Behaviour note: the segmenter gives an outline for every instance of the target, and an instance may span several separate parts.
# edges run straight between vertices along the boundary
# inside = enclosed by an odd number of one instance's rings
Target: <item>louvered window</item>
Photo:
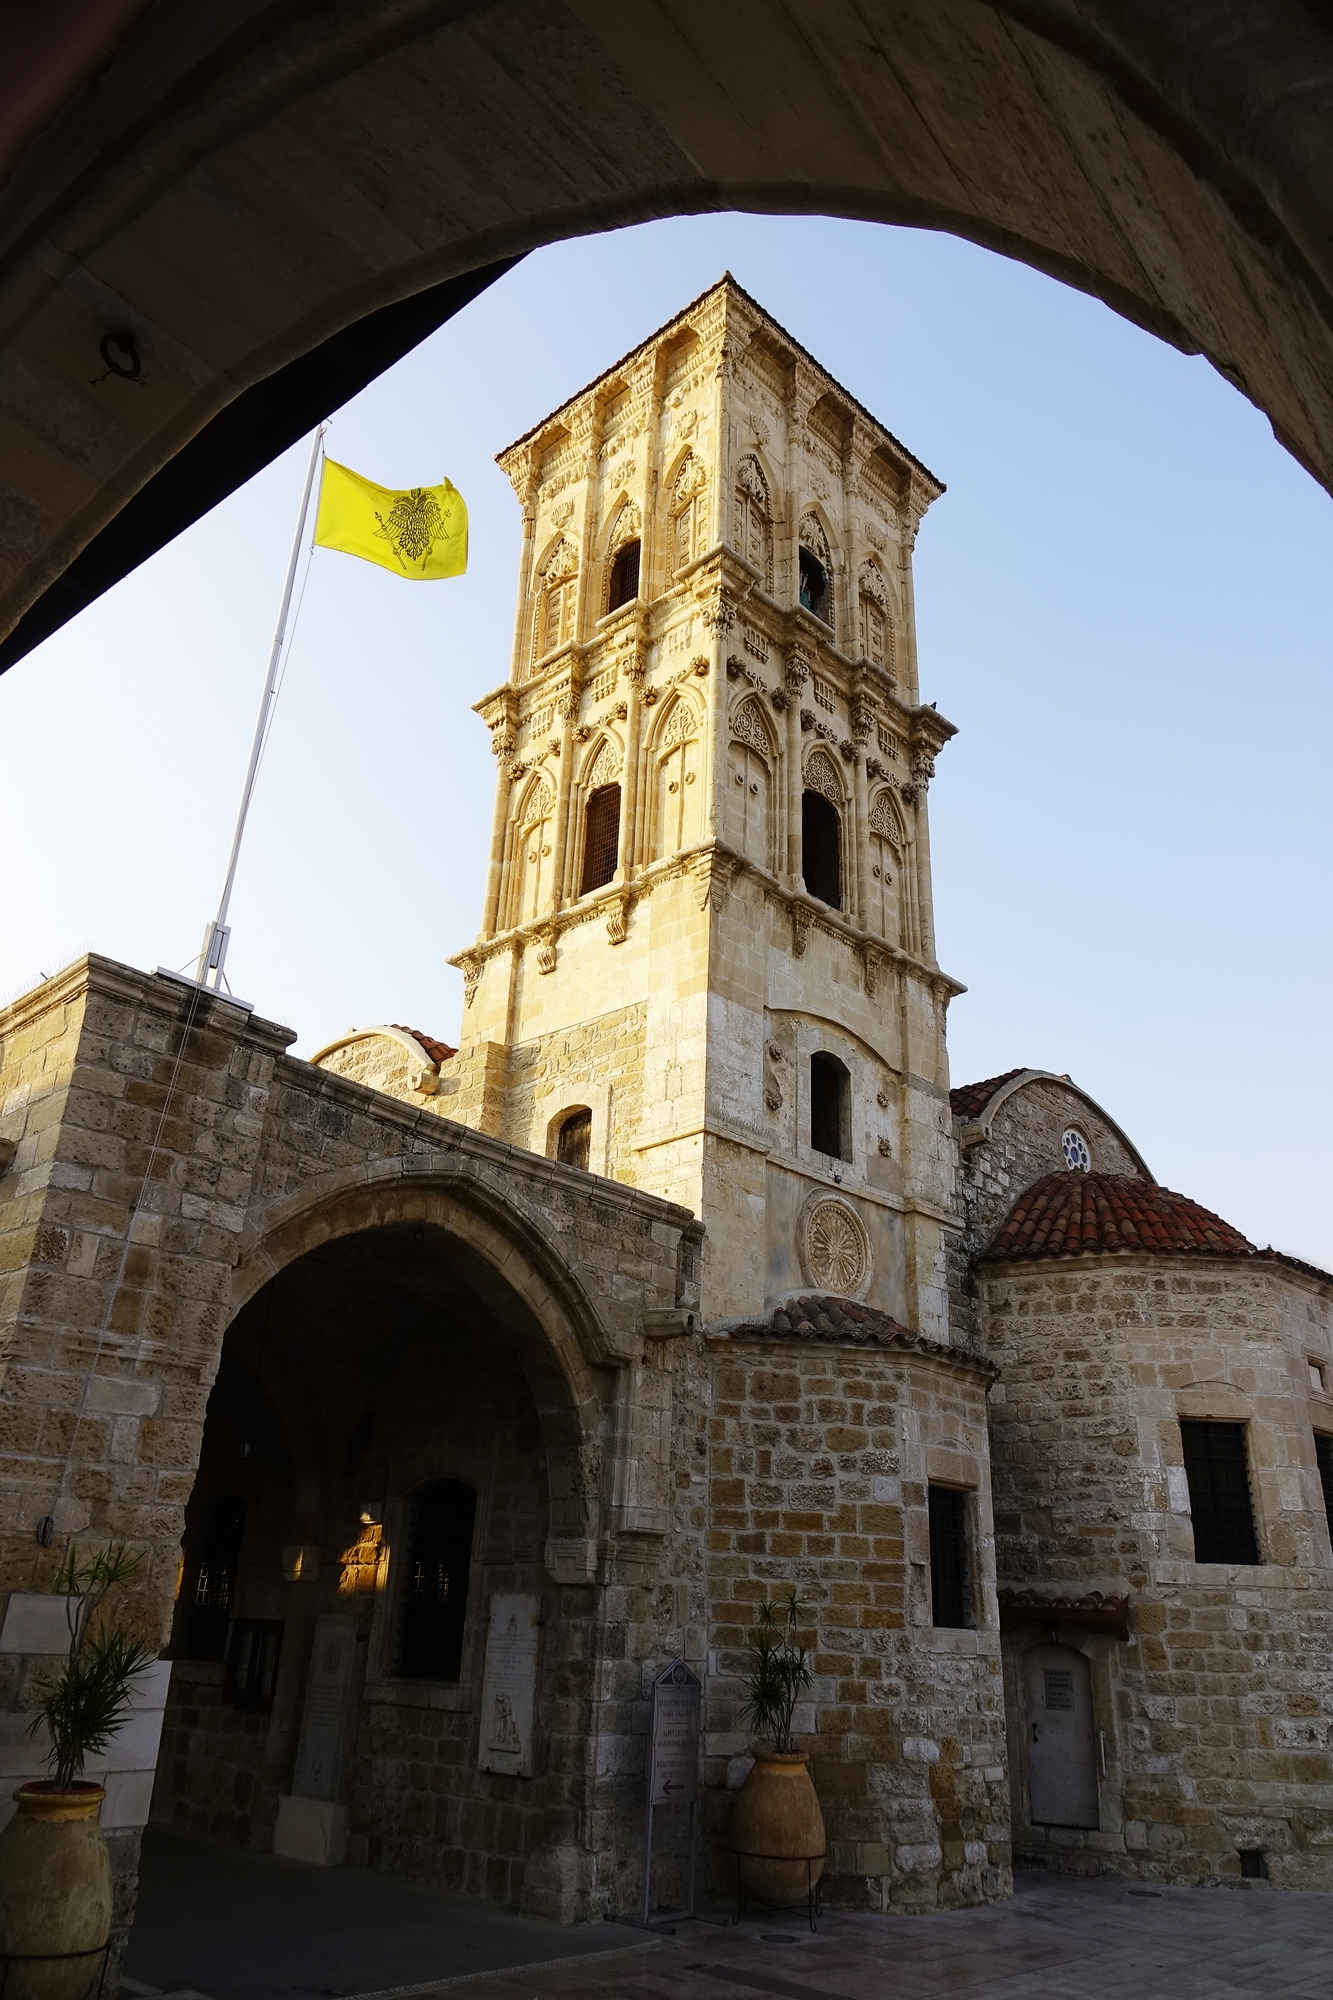
[[[570,1112],[561,1123],[558,1134],[556,1156],[560,1162],[585,1171],[589,1168],[592,1117],[589,1109],[583,1108]]]

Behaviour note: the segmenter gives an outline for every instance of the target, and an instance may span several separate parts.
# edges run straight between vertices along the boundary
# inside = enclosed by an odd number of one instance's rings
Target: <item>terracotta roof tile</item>
[[[954,1115],[965,1120],[971,1120],[977,1118],[1000,1088],[1026,1071],[1020,1066],[995,1077],[961,1086],[950,1091],[950,1103]]]
[[[436,1066],[456,1055],[456,1049],[414,1028],[401,1024],[388,1024],[401,1032],[410,1035],[419,1043]]]
[[[1023,1191],[983,1255],[982,1261],[1007,1261],[1112,1252],[1249,1257],[1258,1254],[1248,1239],[1220,1218],[1183,1195],[1129,1176],[1060,1169],[1043,1177]]]
[[[815,1341],[902,1349],[953,1360],[991,1374],[998,1371],[989,1359],[910,1331],[884,1312],[835,1295],[806,1295],[787,1300],[764,1319],[732,1327],[731,1337]]]

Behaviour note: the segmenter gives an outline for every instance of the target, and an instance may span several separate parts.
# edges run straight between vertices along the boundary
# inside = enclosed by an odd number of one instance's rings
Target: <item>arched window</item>
[[[558,1127],[555,1156],[559,1162],[585,1171],[589,1169],[592,1116],[590,1108],[582,1107],[569,1112],[562,1118]]]
[[[802,796],[802,873],[808,892],[835,910],[841,908],[841,821],[839,811],[822,792],[806,789]]]
[[[230,1495],[215,1502],[208,1519],[202,1555],[188,1586],[190,1591],[186,1656],[194,1659],[219,1661],[224,1658],[246,1516],[245,1502]]]
[[[458,1681],[460,1673],[477,1494],[469,1485],[454,1479],[442,1479],[420,1490],[411,1501],[407,1520],[397,1672],[403,1678]]]
[[[883,578],[876,565],[868,563],[862,569],[859,581],[859,642],[862,655],[877,665],[892,671],[894,664],[892,630],[888,612],[887,591]]]
[[[815,1053],[810,1060],[810,1143],[813,1149],[835,1159],[850,1158],[848,1124],[849,1076],[845,1067],[836,1057],[823,1053]]]
[[[656,775],[652,850],[654,859],[664,858],[694,844],[701,837],[702,787],[699,781],[700,746],[698,717],[692,704],[679,695],[665,716],[655,741]]]
[[[872,802],[868,816],[870,873],[866,925],[893,943],[898,943],[899,921],[899,875],[905,839],[887,790],[881,791]]]
[[[534,663],[573,639],[577,591],[577,556],[571,544],[562,538],[548,557],[542,575],[540,595],[534,622],[533,643]]]
[[[603,784],[589,794],[585,811],[584,854],[580,894],[586,894],[612,881],[617,869],[620,825],[621,787],[617,784]]]
[[[516,897],[512,922],[530,922],[550,904],[553,886],[552,819],[554,800],[552,789],[544,778],[531,785],[521,808],[514,866]]]
[[[771,511],[767,483],[757,462],[752,456],[742,460],[738,473],[735,510],[734,545],[738,553],[759,571],[765,589],[772,589]]]
[[[692,453],[687,456],[678,473],[672,489],[671,510],[673,518],[673,570],[678,572],[704,553],[707,546],[708,530],[706,471],[701,461]]]
[[[827,625],[833,625],[832,559],[826,535],[820,522],[813,513],[802,518],[799,530],[799,600],[802,606]]]
[[[726,805],[728,836],[734,846],[764,868],[772,867],[770,802],[775,755],[771,736],[759,706],[751,696],[741,704],[731,724]]]
[[[641,542],[636,539],[623,545],[614,557],[609,582],[607,609],[609,613],[634,600],[639,594]]]

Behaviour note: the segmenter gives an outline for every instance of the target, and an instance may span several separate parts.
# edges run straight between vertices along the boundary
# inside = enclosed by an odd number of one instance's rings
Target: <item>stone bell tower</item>
[[[476,706],[491,730],[498,780],[483,926],[475,945],[457,958],[467,990],[455,1095],[440,1108],[501,1137],[686,1204],[705,1222],[702,1311],[713,1325],[754,1316],[793,1295],[831,1292],[864,1301],[937,1338],[948,1335],[942,1235],[953,1197],[944,1009],[960,987],[937,967],[925,795],[936,755],[954,728],[918,696],[911,559],[918,524],[942,485],[728,276],[499,457],[523,507],[524,534],[510,680]]]

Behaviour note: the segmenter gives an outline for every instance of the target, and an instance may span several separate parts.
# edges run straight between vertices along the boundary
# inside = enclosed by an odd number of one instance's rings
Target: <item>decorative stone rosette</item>
[[[819,1189],[806,1200],[798,1220],[797,1243],[802,1272],[807,1283],[820,1292],[859,1300],[866,1294],[872,1275],[872,1259],[868,1235],[859,1215],[848,1202],[832,1192]]]

